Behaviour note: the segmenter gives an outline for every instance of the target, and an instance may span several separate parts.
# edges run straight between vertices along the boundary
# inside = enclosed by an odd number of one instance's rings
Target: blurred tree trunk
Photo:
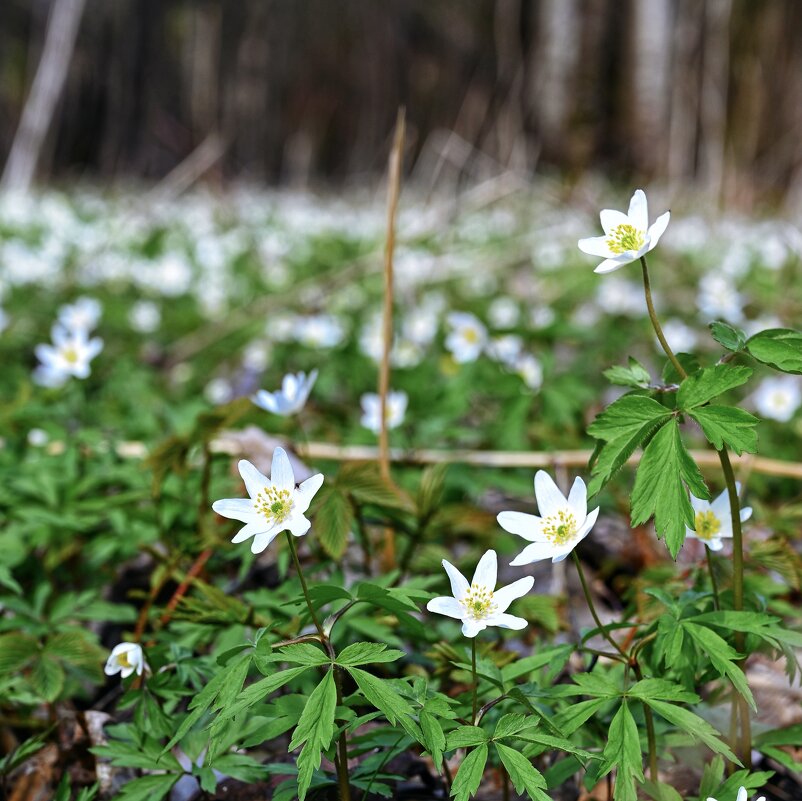
[[[0,183],[1,190],[27,191],[32,183],[47,134],[51,126],[66,80],[86,0],[54,0],[48,22],[41,58],[21,118]]]

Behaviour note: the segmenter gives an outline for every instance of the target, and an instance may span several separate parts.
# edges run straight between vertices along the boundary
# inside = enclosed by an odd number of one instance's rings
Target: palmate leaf
[[[482,743],[472,750],[465,758],[460,765],[451,787],[451,794],[456,801],[467,801],[476,791],[480,785],[488,755],[488,744]]]
[[[756,427],[759,422],[758,418],[739,408],[716,405],[709,405],[693,409],[688,413],[699,425],[708,440],[718,451],[727,446],[740,455],[744,452],[753,453],[757,452],[757,432]]]
[[[746,341],[746,350],[757,360],[783,372],[789,373],[802,374],[802,332],[790,329],[770,329],[757,333]]]
[[[612,383],[618,385],[644,389],[650,386],[651,381],[651,377],[647,369],[633,357],[629,357],[627,366],[621,365],[616,365],[603,371],[604,376]]]
[[[357,667],[347,667],[346,669],[356,683],[359,689],[368,701],[372,705],[382,713],[392,725],[399,723],[412,738],[421,743],[422,737],[420,730],[413,719],[414,710],[410,703],[401,695],[397,691],[389,681],[380,679]]]
[[[385,644],[365,642],[357,642],[346,647],[337,657],[337,664],[344,666],[356,666],[364,664],[393,662],[404,656],[404,652],[393,649],[388,649]]]
[[[588,489],[589,495],[595,495],[638,448],[658,429],[670,419],[671,410],[646,395],[628,394],[617,400],[601,413],[588,428],[588,432],[595,438],[604,441],[592,468],[593,476]]]
[[[729,390],[742,385],[748,381],[753,372],[750,368],[743,366],[735,366],[728,364],[722,364],[703,369],[689,376],[682,381],[677,396],[677,405],[685,411],[710,402],[711,400]]]
[[[710,495],[699,469],[685,448],[681,440],[678,423],[675,418],[658,431],[646,448],[638,470],[631,498],[631,509],[632,525],[644,525],[653,515],[658,536],[664,538],[672,557],[676,557],[684,541],[686,528],[694,525],[694,512],[689,500],[688,491],[699,498],[709,499]]]
[[[531,764],[530,760],[518,751],[511,747],[495,741],[494,745],[501,761],[507,771],[516,791],[520,795],[524,792],[534,801],[551,801],[549,797],[545,792],[547,785],[543,775]]]

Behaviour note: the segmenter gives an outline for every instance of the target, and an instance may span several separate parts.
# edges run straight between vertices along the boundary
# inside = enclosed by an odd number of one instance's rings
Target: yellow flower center
[[[133,666],[129,659],[129,652],[125,651],[118,654],[117,658],[118,664],[124,668],[132,668]]]
[[[577,525],[576,520],[573,514],[566,510],[560,510],[557,514],[544,518],[543,525],[543,532],[549,541],[555,545],[563,545],[571,541],[577,532]]]
[[[293,506],[290,493],[287,489],[280,490],[275,487],[271,486],[263,489],[259,494],[254,502],[257,510],[271,523],[282,523],[289,515]]]
[[[76,350],[73,346],[68,346],[62,351],[62,355],[65,360],[69,363],[73,364],[77,363],[79,358]]]
[[[492,590],[482,585],[471,585],[469,591],[460,602],[465,610],[467,615],[474,620],[480,620],[489,616],[496,608]]]
[[[695,530],[698,538],[704,540],[711,540],[721,529],[721,525],[719,520],[712,511],[702,511],[697,513],[695,519]]]
[[[628,224],[619,224],[608,234],[607,243],[611,251],[615,254],[620,254],[629,251],[637,251],[642,247],[645,241],[645,237],[644,232],[637,229],[633,226]]]
[[[463,337],[465,341],[471,344],[475,344],[479,341],[479,337],[478,333],[475,329],[471,328],[467,328],[463,330]]]

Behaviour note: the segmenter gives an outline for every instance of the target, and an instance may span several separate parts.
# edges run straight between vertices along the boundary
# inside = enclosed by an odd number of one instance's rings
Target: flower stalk
[[[472,676],[473,683],[472,690],[472,708],[471,725],[476,725],[478,710],[478,680],[476,664],[476,638],[471,639]]]

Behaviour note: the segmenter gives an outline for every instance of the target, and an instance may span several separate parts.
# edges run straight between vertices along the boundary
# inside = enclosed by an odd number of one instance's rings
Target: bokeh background
[[[0,157],[6,164],[4,185],[25,185],[33,156],[40,180],[162,178],[206,142],[207,178],[296,185],[349,184],[384,170],[395,113],[401,103],[408,109],[407,169],[423,181],[472,181],[503,169],[553,171],[574,180],[589,170],[625,180],[664,182],[673,192],[692,191],[740,208],[802,204],[802,4],[793,0],[400,0],[239,0],[4,0],[0,5]],[[42,109],[19,122],[39,64],[48,51],[50,70],[39,87],[47,97]]]

